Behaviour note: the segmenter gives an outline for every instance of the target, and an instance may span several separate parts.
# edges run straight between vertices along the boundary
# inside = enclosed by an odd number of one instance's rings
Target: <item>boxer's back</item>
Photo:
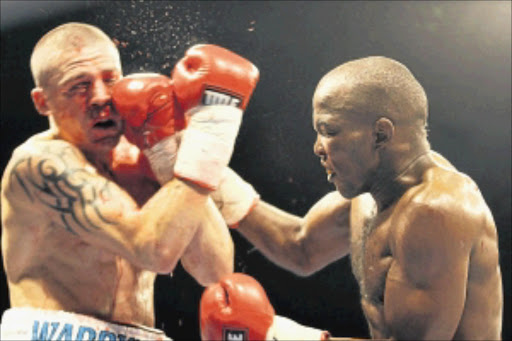
[[[466,204],[474,205],[475,222],[479,222],[473,227],[477,230],[471,251],[469,263],[465,305],[462,317],[455,335],[454,339],[475,339],[496,340],[501,339],[503,303],[502,278],[499,263],[499,254],[497,230],[492,215],[480,194],[475,193],[474,198],[468,198]]]
[[[63,202],[51,195],[51,191],[71,192],[77,188],[63,186],[63,182],[51,181],[52,165],[41,163],[39,168],[31,164],[32,172],[29,177],[21,177],[17,172],[17,168],[31,161],[31,151],[37,151],[42,143],[53,143],[46,134],[31,139],[17,149],[5,171],[2,182],[2,249],[10,293],[11,307],[25,306],[51,310],[63,310],[97,317],[104,320],[152,326],[154,322],[153,311],[153,288],[154,274],[136,267],[120,257],[100,247],[87,243],[70,229],[67,221],[72,215],[58,214],[59,210],[65,211],[69,203]],[[138,191],[140,197],[149,197],[155,189],[141,183],[141,178],[133,177],[132,187]],[[89,219],[82,217],[72,217],[78,220]],[[141,190],[141,186],[147,186],[147,190]],[[119,176],[122,182],[128,179]],[[40,176],[45,173],[45,180]]]

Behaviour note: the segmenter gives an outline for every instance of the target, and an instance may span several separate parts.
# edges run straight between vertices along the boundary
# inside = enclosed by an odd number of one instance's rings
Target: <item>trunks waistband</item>
[[[170,340],[162,331],[146,327],[140,327],[121,325],[100,320],[93,317],[62,311],[54,311],[30,308],[13,308],[6,310],[3,314],[0,329],[0,340],[51,340],[104,341],[117,341]]]

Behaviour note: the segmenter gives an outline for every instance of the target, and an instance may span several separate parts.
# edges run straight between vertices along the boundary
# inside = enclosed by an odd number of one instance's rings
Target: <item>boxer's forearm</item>
[[[206,286],[217,282],[223,277],[234,272],[234,246],[229,232],[220,214],[211,199],[207,204],[203,221],[197,230],[196,234],[189,244],[182,257],[181,262],[186,271],[201,285]]]
[[[250,242],[271,261],[297,274],[304,274],[307,272],[309,256],[305,251],[302,244],[301,235],[303,219],[299,217],[280,210],[267,203],[260,201],[247,217],[241,221],[237,230]]]
[[[251,212],[240,224],[238,230],[268,258],[277,264],[301,276],[308,276],[334,261],[348,254],[350,247],[350,231],[349,227],[350,201],[343,198],[338,193],[334,192],[328,194],[314,205],[309,211],[304,218],[289,214],[264,202],[259,202]]]
[[[131,238],[132,248],[137,259],[136,264],[141,263],[159,273],[168,273],[172,271],[204,220],[209,191],[203,189],[191,183],[175,179],[164,185],[137,213],[125,213],[127,224],[137,226],[132,229],[137,234]]]

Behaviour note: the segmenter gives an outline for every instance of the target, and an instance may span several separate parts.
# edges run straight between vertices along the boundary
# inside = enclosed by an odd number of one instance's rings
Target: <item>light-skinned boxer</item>
[[[82,23],[68,23],[55,28],[43,36],[33,50],[31,65],[35,86],[31,94],[36,110],[49,118],[49,129],[32,137],[15,149],[2,177],[2,249],[9,290],[11,308],[3,313],[1,325],[1,339],[60,339],[93,340],[167,339],[163,332],[154,329],[153,287],[156,274],[169,274],[179,262],[203,286],[214,283],[233,271],[233,246],[225,221],[210,196],[219,186],[231,155],[242,116],[241,103],[205,102],[205,86],[215,82],[217,92],[234,95],[246,105],[259,77],[256,67],[246,59],[222,48],[200,46],[192,51],[194,64],[174,72],[175,84],[164,77],[138,76],[130,89],[124,86],[119,54],[114,43],[98,28]],[[159,171],[162,164],[175,162],[170,157],[175,154],[176,172],[174,177],[162,177]],[[174,151],[172,139],[180,131],[182,149]],[[178,64],[183,64],[191,59],[187,54]],[[125,125],[131,144],[123,135]]]
[[[238,231],[259,249],[271,261],[301,276],[307,276],[350,254],[353,272],[360,286],[361,303],[372,338],[382,339],[431,340],[467,339],[497,340],[501,338],[503,297],[496,227],[491,213],[475,182],[457,169],[439,154],[431,150],[427,137],[427,97],[423,88],[407,67],[391,58],[376,56],[350,61],[335,68],[322,77],[313,96],[313,127],[317,134],[314,150],[327,174],[327,178],[337,189],[319,200],[304,217],[294,216],[260,200],[246,217],[239,222]],[[232,320],[226,322],[221,305],[202,304],[203,338],[221,339],[219,326],[229,330]],[[256,320],[248,321],[241,312],[236,329],[267,331],[268,325],[264,326]],[[243,306],[243,295],[238,295],[230,317],[236,318],[239,307]],[[261,311],[268,311],[268,301],[261,299]],[[212,291],[206,291],[203,300],[210,303]],[[339,274],[339,280],[343,281],[347,274]],[[229,278],[229,282],[237,282],[237,277]],[[230,197],[227,191],[224,200],[229,201]]]

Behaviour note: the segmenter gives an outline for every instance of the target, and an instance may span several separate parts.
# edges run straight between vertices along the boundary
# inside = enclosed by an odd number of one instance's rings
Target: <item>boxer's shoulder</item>
[[[440,167],[431,167],[425,174],[423,183],[419,186],[414,198],[413,202],[447,212],[448,214],[453,215],[453,213],[470,214],[486,214],[488,209],[483,197],[476,183],[467,175],[458,171],[454,168]]]
[[[55,170],[58,165],[68,165],[80,160],[80,163],[85,162],[85,158],[78,148],[68,142],[58,139],[53,138],[51,133],[45,132],[31,137],[14,149],[7,165],[4,171],[2,181],[2,188],[3,192],[14,180],[19,180],[34,172],[50,171]]]
[[[433,248],[440,248],[444,246],[449,246],[451,242],[463,243],[468,246],[481,234],[489,211],[476,184],[470,177],[451,168],[443,167],[431,167],[425,174],[423,182],[406,192],[398,204],[393,214],[394,234],[395,240],[407,240],[408,245],[413,245],[412,240],[422,241],[415,246],[425,248],[429,245]]]
[[[467,175],[457,170],[454,165],[437,152],[431,151],[432,160],[436,163],[425,172],[422,185],[423,193],[429,196],[442,196],[446,199],[451,198],[456,206],[459,204],[471,202],[474,204],[477,202],[484,202],[481,193],[476,183]]]
[[[85,158],[82,152],[75,146],[71,143],[56,137],[52,132],[47,131],[32,136],[14,149],[10,161],[11,164],[20,161],[20,159],[39,157],[45,159],[49,159],[56,157],[78,159],[85,162]]]
[[[58,218],[62,212],[69,212],[72,206],[65,207],[78,193],[85,194],[86,188],[90,189],[97,185],[104,187],[106,184],[103,177],[99,177],[96,168],[88,162],[84,154],[74,145],[64,140],[41,134],[30,138],[15,149],[2,177],[2,208],[5,212],[3,219],[10,221],[8,225],[16,228],[24,225],[32,220],[39,221],[41,225],[51,224],[53,220]]]

